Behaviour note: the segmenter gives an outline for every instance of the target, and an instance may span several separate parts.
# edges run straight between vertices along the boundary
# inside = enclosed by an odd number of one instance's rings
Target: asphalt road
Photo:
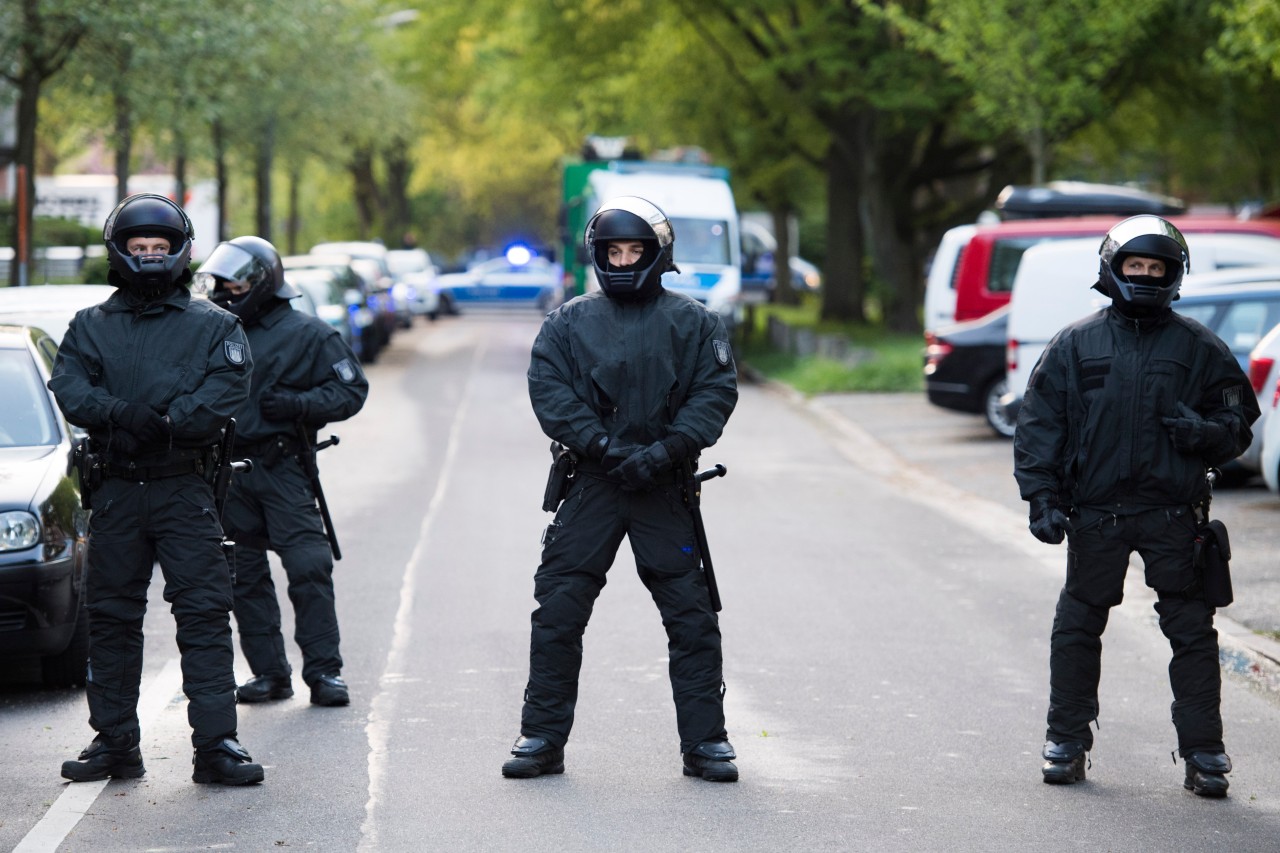
[[[743,777],[737,785],[712,784],[681,776],[661,624],[624,547],[588,630],[577,721],[562,776],[505,781],[498,771],[518,730],[538,540],[549,517],[538,510],[549,454],[528,405],[524,377],[536,316],[476,313],[402,333],[371,372],[372,392],[364,413],[333,429],[343,441],[320,458],[345,554],[336,575],[351,707],[314,709],[301,689],[291,701],[241,708],[240,739],[268,771],[261,787],[226,789],[191,784],[189,734],[177,678],[172,622],[154,584],[144,679],[144,779],[69,786],[57,770],[90,740],[82,691],[43,691],[8,670],[0,688],[0,849],[81,851],[304,848],[343,851],[1010,850],[1276,850],[1280,832],[1280,702],[1257,682],[1231,676],[1223,689],[1228,745],[1236,765],[1228,800],[1204,802],[1182,789],[1168,707],[1167,648],[1139,587],[1115,610],[1106,636],[1100,730],[1087,783],[1063,789],[1040,784],[1039,765],[1047,687],[1047,640],[1065,553],[1031,539],[1008,472],[1007,447],[912,397],[840,397],[801,402],[767,388],[747,385],[724,438],[702,461],[727,465],[729,476],[706,485],[704,510],[721,583],[729,727]]]

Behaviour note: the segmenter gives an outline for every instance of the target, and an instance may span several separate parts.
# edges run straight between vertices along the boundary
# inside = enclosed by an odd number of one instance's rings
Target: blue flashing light
[[[534,252],[526,245],[519,243],[515,243],[505,249],[505,256],[508,263],[517,266],[522,266],[530,262],[534,256]]]

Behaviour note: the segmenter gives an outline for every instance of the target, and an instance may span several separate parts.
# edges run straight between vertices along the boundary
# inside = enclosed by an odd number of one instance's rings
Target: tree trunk
[[[217,187],[217,232],[213,241],[215,245],[225,240],[228,233],[227,210],[228,172],[225,133],[220,119],[215,119],[212,125],[212,139],[214,150],[215,176]]]
[[[116,180],[116,200],[117,204],[129,196],[128,188],[132,147],[132,109],[128,95],[124,90],[122,77],[118,82],[113,98],[115,116],[114,153],[114,169]]]
[[[395,142],[386,155],[388,173],[387,177],[388,219],[384,236],[387,240],[388,245],[407,245],[413,228],[412,217],[407,190],[412,171],[412,165],[405,142]]]
[[[919,310],[923,300],[923,270],[916,257],[913,238],[913,195],[902,179],[908,172],[901,154],[904,141],[892,135],[880,142],[870,138],[868,134],[863,146],[865,175],[862,210],[866,232],[870,238],[870,252],[883,294],[883,320],[891,330],[905,332],[918,332],[921,328]]]
[[[35,71],[27,71],[20,77],[17,110],[16,146],[14,164],[25,169],[25,189],[27,204],[23,210],[15,209],[10,244],[14,249],[8,281],[12,284],[29,284],[31,255],[22,258],[22,248],[30,252],[33,221],[33,210],[36,201],[35,188],[35,159],[38,110],[42,80]],[[20,245],[21,236],[26,235],[26,243]],[[22,171],[15,170],[20,176]]]
[[[270,243],[272,239],[273,210],[272,205],[272,174],[276,121],[275,116],[269,116],[259,134],[255,162],[256,214],[255,234]]]
[[[300,196],[301,172],[300,166],[295,164],[290,167],[288,173],[288,206],[286,222],[286,254],[298,254],[298,239],[300,228],[300,216],[299,212]]]
[[[187,193],[187,167],[188,163],[186,142],[184,133],[179,129],[175,135],[175,155],[173,168],[175,187],[175,199],[179,205],[185,206]]]
[[[354,184],[354,196],[358,218],[360,240],[367,240],[375,231],[381,205],[373,165],[372,149],[363,145],[354,152],[350,166]]]
[[[774,254],[774,269],[775,283],[772,300],[781,304],[793,305],[799,301],[792,281],[789,262],[792,252],[790,242],[790,211],[784,206],[774,206],[771,212],[776,243]]]
[[[864,301],[866,284],[863,267],[864,253],[864,234],[858,209],[862,191],[860,174],[852,157],[859,143],[852,127],[849,132],[843,133],[830,144],[826,158],[827,196],[827,264],[821,310],[821,319],[844,322],[865,322]],[[856,119],[849,124],[857,124],[860,120]]]

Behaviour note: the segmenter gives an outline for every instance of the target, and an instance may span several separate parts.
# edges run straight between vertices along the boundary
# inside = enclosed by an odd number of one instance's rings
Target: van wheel
[[[80,687],[86,684],[89,638],[89,617],[87,609],[82,606],[79,610],[73,635],[67,647],[61,653],[41,658],[42,683],[48,688]]]
[[[1001,397],[1008,391],[1008,385],[1005,377],[1001,376],[989,383],[983,394],[984,414],[986,421],[997,434],[1004,438],[1013,438],[1017,421],[1010,420],[1006,415],[1004,408],[1000,402]]]

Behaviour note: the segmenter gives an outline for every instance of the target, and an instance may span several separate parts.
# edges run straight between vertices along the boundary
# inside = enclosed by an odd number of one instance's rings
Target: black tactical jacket
[[[145,305],[137,305],[120,289],[101,304],[77,312],[61,343],[49,384],[69,422],[89,430],[104,448],[109,446],[111,416],[129,402],[143,403],[165,413],[173,425],[173,447],[203,447],[217,442],[221,428],[249,395],[252,360],[240,319],[204,299],[193,299],[187,289],[177,286],[165,299]]]
[[[598,291],[573,299],[548,315],[534,344],[528,378],[532,407],[546,435],[581,454],[600,434],[608,434],[614,443],[649,444],[679,432],[701,450],[715,444],[737,402],[736,371],[726,331],[719,317],[691,298],[663,290],[653,299],[641,302],[615,300]]]
[[[1015,475],[1024,500],[1041,491],[1055,492],[1063,504],[1119,512],[1194,503],[1205,494],[1205,467],[1231,461],[1248,447],[1259,408],[1247,378],[1227,346],[1202,324],[1171,311],[1149,320],[1134,321],[1110,307],[1061,329],[1048,346],[1034,370],[1020,410],[1014,442]],[[1177,451],[1161,418],[1177,416],[1179,402],[1225,427],[1225,439],[1197,456]]]
[[[272,299],[270,305],[246,327],[246,334],[254,359],[251,396],[236,412],[238,442],[257,443],[281,434],[293,436],[295,428],[293,422],[266,421],[259,408],[264,391],[279,390],[299,395],[307,404],[306,423],[313,428],[350,418],[362,408],[368,393],[368,382],[353,352],[343,341],[339,332],[322,320],[294,310],[286,300]]]

